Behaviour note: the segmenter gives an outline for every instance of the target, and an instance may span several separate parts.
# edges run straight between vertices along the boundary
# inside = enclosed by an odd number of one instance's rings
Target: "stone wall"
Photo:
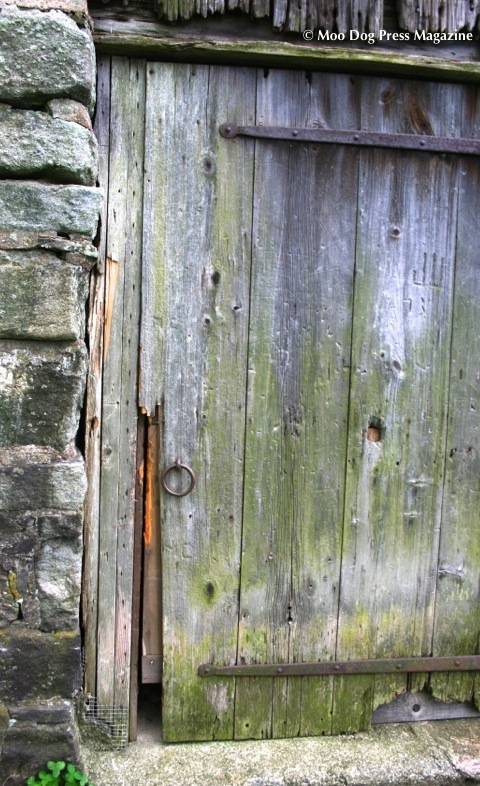
[[[79,612],[82,553],[82,508],[86,485],[84,462],[76,443],[86,378],[85,314],[89,272],[97,257],[93,243],[102,195],[95,186],[97,174],[97,148],[89,120],[94,104],[95,56],[84,5],[78,0],[55,0],[55,10],[44,0],[22,2],[0,4],[0,752],[0,784],[22,784],[50,759],[63,758],[79,761],[72,710],[72,696],[81,686]]]

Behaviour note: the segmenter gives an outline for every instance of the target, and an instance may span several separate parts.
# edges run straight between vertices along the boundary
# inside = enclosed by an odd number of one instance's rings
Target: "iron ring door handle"
[[[187,495],[194,489],[196,482],[196,478],[192,469],[187,465],[181,462],[177,458],[177,461],[165,468],[163,470],[161,474],[161,484],[165,491],[169,494],[176,497],[182,497]],[[188,473],[190,480],[188,487],[182,491],[176,491],[170,488],[167,483],[167,477],[172,470],[184,470]]]

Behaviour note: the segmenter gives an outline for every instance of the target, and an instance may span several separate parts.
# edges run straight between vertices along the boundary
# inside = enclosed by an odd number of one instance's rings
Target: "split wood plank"
[[[445,445],[457,203],[457,159],[450,156],[365,150],[362,154],[357,235],[357,259],[353,329],[352,378],[350,397],[349,446],[337,659],[431,655]],[[452,118],[462,116],[462,90],[447,86],[376,82],[364,79],[362,127],[381,131],[450,134]],[[391,700],[396,693],[406,689],[404,677],[343,677],[336,682],[333,732],[355,731],[368,726],[373,707]],[[412,687],[422,687],[415,676]]]
[[[97,84],[98,106],[95,118],[94,131],[98,141],[99,161],[99,184],[105,194],[101,216],[101,233],[99,251],[99,262],[92,272],[90,287],[90,304],[87,327],[89,339],[89,366],[86,397],[86,432],[85,455],[87,474],[89,480],[85,502],[84,570],[82,599],[85,658],[84,689],[86,694],[96,695],[98,587],[101,449],[103,346],[105,283],[106,224],[108,189],[108,161],[110,122],[110,57],[102,56],[97,61]]]
[[[97,697],[100,705],[128,708],[130,688],[134,501],[136,466],[137,403],[136,399],[139,328],[143,162],[144,65],[116,57],[112,62],[109,191],[107,253],[107,288],[106,301],[110,311],[109,329],[105,339],[105,350],[103,384],[104,394],[102,436],[103,442],[100,511],[100,534]],[[115,291],[109,292],[109,282]]]
[[[476,241],[480,228],[480,162],[462,157],[460,161],[460,177],[453,328],[446,461],[433,647],[433,655],[478,653],[480,627],[479,578],[480,570],[480,518],[478,514],[480,487],[479,447],[480,431],[480,382],[478,370],[478,358],[480,354],[480,293],[478,245]],[[475,695],[478,678],[473,674],[431,675],[430,686],[434,696],[445,701],[471,701]],[[480,95],[475,88],[466,88],[468,112],[464,113],[462,136],[478,136],[480,132]]]
[[[183,499],[161,494],[163,562],[164,656],[163,731],[166,741],[230,738],[233,731],[234,681],[225,679],[209,683],[199,679],[196,672],[201,662],[236,662],[243,477],[245,386],[250,265],[253,144],[249,139],[233,146],[225,145],[218,132],[219,118],[254,121],[255,74],[240,69],[157,65],[148,68],[146,145],[147,165],[144,260],[146,281],[142,343],[142,375],[147,367],[154,380],[143,377],[142,392],[145,408],[152,413],[157,402],[163,405],[162,455],[165,466],[179,459],[193,468],[197,481],[194,491]],[[170,485],[185,483],[184,473],[172,471],[167,478]]]
[[[344,490],[355,240],[358,152],[350,148],[256,140],[251,311],[249,341],[245,494],[239,632],[239,662],[254,663],[296,662],[332,659],[335,650]],[[237,680],[235,738],[280,737],[330,733],[333,678],[245,678]],[[360,117],[359,95],[354,80],[342,76],[281,72],[257,73],[257,123],[264,125],[312,126],[358,128]]]

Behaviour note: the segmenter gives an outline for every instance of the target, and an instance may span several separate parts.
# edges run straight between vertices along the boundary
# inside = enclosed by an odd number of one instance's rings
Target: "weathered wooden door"
[[[478,160],[461,156],[293,142],[220,137],[220,123],[349,129],[465,137],[479,133],[479,109],[475,88],[346,76],[201,66],[147,64],[141,376],[141,404],[151,413],[159,403],[162,425],[160,470],[178,461],[193,469],[197,485],[186,497],[161,494],[164,638],[164,732],[167,740],[281,737],[354,731],[367,726],[373,709],[401,692],[429,687],[438,698],[464,700],[475,696],[474,675],[387,675],[203,678],[196,673],[200,664],[265,664],[388,657],[474,654],[478,650],[479,520],[480,468],[478,463],[480,322],[478,234],[480,209]],[[185,470],[171,470],[167,485],[180,491],[191,482]]]

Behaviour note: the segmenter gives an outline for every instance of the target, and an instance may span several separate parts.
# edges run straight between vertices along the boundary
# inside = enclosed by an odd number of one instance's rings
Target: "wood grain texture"
[[[90,290],[90,304],[87,327],[89,339],[89,366],[86,397],[86,431],[85,454],[87,476],[89,480],[85,502],[84,567],[82,598],[85,657],[84,689],[87,694],[96,695],[97,648],[98,581],[100,496],[102,397],[104,308],[105,298],[105,264],[107,195],[102,208],[101,221],[102,229],[99,250],[99,263],[92,272]],[[97,64],[97,84],[98,108],[95,119],[94,131],[98,142],[99,158],[99,184],[108,195],[108,162],[110,119],[110,57],[100,57]]]
[[[116,273],[108,277],[106,301],[110,310],[109,339],[104,358],[102,452],[100,500],[100,534],[98,640],[97,645],[97,694],[100,705],[128,707],[130,690],[132,599],[136,465],[137,407],[136,399],[139,334],[141,251],[141,224],[143,187],[144,65],[119,58],[112,62],[111,85],[112,97],[111,108],[107,257],[112,261],[107,269]],[[115,291],[109,293],[109,280]]]
[[[448,57],[444,47],[422,42],[421,52],[407,43],[401,42],[387,49],[377,45],[362,50],[353,42],[342,42],[338,45],[313,45],[309,42],[292,43],[286,34],[274,34],[259,22],[252,27],[247,20],[225,18],[216,20],[221,26],[214,26],[211,19],[207,22],[200,20],[190,22],[187,28],[182,25],[176,28],[154,19],[151,15],[145,18],[118,18],[118,14],[107,7],[95,10],[95,26],[94,39],[97,51],[102,54],[127,55],[174,62],[209,63],[261,67],[291,68],[297,70],[306,69],[316,71],[384,75],[400,77],[445,80],[449,82],[480,83],[480,69],[475,42],[464,44],[449,42]]]
[[[431,654],[445,444],[457,203],[457,162],[454,157],[373,151],[362,151],[360,180],[349,431],[349,448],[337,658],[365,658]],[[452,118],[461,116],[463,91],[454,87],[364,81],[361,127],[418,133],[420,124],[450,136]],[[347,732],[362,726],[374,707],[407,688],[404,678],[382,677],[338,680],[334,708],[334,731]],[[368,440],[369,426],[379,430],[381,441]],[[417,676],[410,682],[414,688],[424,679]]]
[[[409,31],[422,30],[444,32],[442,31],[454,32],[458,30],[478,30],[478,19],[480,12],[480,3],[476,0],[467,3],[456,0],[447,0],[447,2],[439,2],[435,0],[423,0],[413,3],[409,0],[402,0],[398,5],[399,23],[402,28]]]
[[[379,0],[340,0],[335,7],[329,0],[292,2],[288,0],[232,0],[228,4],[228,11],[238,7],[255,19],[273,16],[273,29],[290,32],[301,32],[307,28],[334,31],[345,34],[352,29],[362,32],[367,30],[377,35],[382,26],[383,12],[383,3]],[[171,21],[191,19],[195,14],[204,17],[213,13],[224,14],[227,8],[224,0],[156,0],[155,7],[159,17]]]
[[[474,360],[464,360],[464,345],[476,346],[476,260],[470,241],[478,220],[477,163],[442,155],[243,139],[223,140],[217,131],[220,123],[299,125],[452,136],[477,132],[477,94],[460,87],[341,76],[147,63],[140,404],[152,416],[161,407],[158,471],[178,459],[192,467],[198,482],[191,495],[179,499],[160,492],[163,587],[164,728],[167,741],[306,735],[354,731],[368,726],[374,707],[409,689],[422,689],[426,675],[328,678],[197,678],[199,664],[265,663],[443,654],[458,646],[475,652],[478,633],[476,494],[477,373]],[[138,255],[142,204],[137,195],[142,145],[131,133],[143,134],[142,78],[126,60],[118,60],[111,84],[118,95],[111,118],[109,255],[118,270],[104,380],[104,445],[100,555],[101,599],[115,579],[120,606],[101,608],[103,641],[99,643],[99,683],[104,695],[124,696],[127,661],[122,641],[128,616],[130,475],[133,471],[128,373],[135,366],[137,334],[128,321],[139,284],[125,260]],[[439,695],[462,701],[476,690],[471,677],[435,677],[430,684]],[[107,653],[112,640],[118,642],[114,677],[107,675]],[[179,489],[187,478],[175,470],[168,481]],[[112,505],[116,482],[127,505]],[[130,92],[119,89],[134,74]]]
[[[478,252],[474,238],[478,233],[480,209],[479,161],[460,158],[458,222],[456,257],[454,313],[449,393],[448,428],[437,591],[433,651],[435,655],[450,652],[457,654],[474,654],[478,652],[480,625],[479,585],[480,563],[480,519],[478,515],[478,503],[480,491],[479,454],[480,420],[478,358],[480,350],[480,308],[478,278],[479,269]],[[461,675],[432,675],[430,685],[434,695],[446,701],[459,700],[470,701],[476,692],[476,679],[473,674]],[[478,136],[480,131],[480,108],[478,90],[470,89],[468,93],[462,134]]]
[[[145,272],[142,377],[142,392],[145,408],[151,412],[157,401],[163,403],[162,457],[166,466],[178,458],[192,467],[197,479],[194,493],[177,499],[163,492],[161,502],[163,556],[164,660],[164,732],[166,740],[232,737],[234,684],[228,680],[203,685],[195,673],[200,662],[214,658],[226,663],[235,662],[237,642],[238,592],[242,511],[245,384],[250,266],[253,143],[225,146],[218,132],[218,118],[254,119],[254,72],[203,67],[153,65],[148,69],[147,116],[147,171],[144,246]],[[169,484],[185,482],[185,478],[169,474]]]
[[[249,339],[245,494],[239,648],[239,662],[288,662],[331,658],[335,648],[344,489],[355,235],[350,231],[356,217],[358,152],[347,148],[256,141],[251,309]],[[332,679],[261,679],[249,678],[237,684],[235,737],[293,736],[330,732]],[[358,127],[360,109],[355,85],[347,78],[279,72],[257,73],[257,123],[266,125]]]

